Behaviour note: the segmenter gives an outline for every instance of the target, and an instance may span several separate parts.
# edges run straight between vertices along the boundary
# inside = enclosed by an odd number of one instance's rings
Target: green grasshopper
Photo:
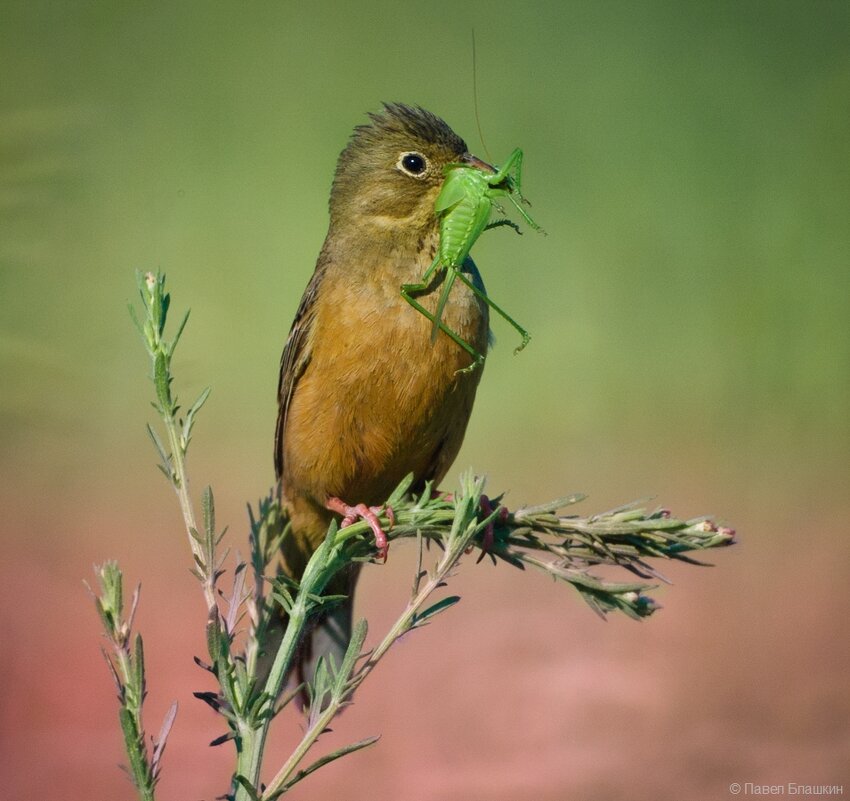
[[[497,169],[471,156],[467,163],[448,164],[445,181],[434,205],[440,227],[440,241],[437,255],[419,283],[401,285],[401,295],[416,309],[433,322],[432,341],[436,339],[439,330],[443,330],[450,338],[470,354],[474,361],[466,370],[472,370],[484,362],[485,357],[442,322],[442,314],[455,279],[459,279],[477,296],[506,320],[520,333],[522,340],[515,353],[523,349],[531,338],[529,334],[467,277],[462,268],[474,243],[486,229],[507,225],[520,233],[515,223],[505,219],[489,222],[491,212],[497,198],[508,197],[522,217],[534,230],[542,232],[542,228],[530,217],[521,204],[525,201],[521,193],[521,167],[523,154],[521,149],[516,148],[502,167]],[[430,314],[411,294],[426,291],[434,274],[437,270],[446,270],[446,275],[434,315]]]

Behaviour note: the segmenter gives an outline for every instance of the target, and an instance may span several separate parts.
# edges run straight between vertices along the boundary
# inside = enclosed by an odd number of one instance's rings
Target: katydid
[[[497,198],[506,197],[511,201],[527,224],[535,230],[543,232],[541,228],[522,207],[521,180],[522,149],[516,148],[501,168],[496,169],[472,156],[465,157],[465,161],[449,165],[446,169],[446,177],[435,204],[440,227],[440,240],[437,254],[419,283],[401,285],[401,295],[415,308],[433,322],[432,342],[440,329],[473,357],[473,363],[466,369],[471,370],[484,362],[484,356],[442,322],[442,314],[455,279],[460,279],[470,290],[507,321],[521,334],[522,342],[514,351],[521,351],[531,338],[529,334],[467,277],[462,268],[474,243],[485,230],[507,224],[519,233],[515,223],[505,219],[489,222],[490,215]],[[435,271],[446,270],[441,293],[433,316],[411,295],[427,289]]]

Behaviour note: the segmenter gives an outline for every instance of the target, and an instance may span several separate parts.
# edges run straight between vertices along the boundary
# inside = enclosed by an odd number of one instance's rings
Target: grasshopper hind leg
[[[427,289],[428,285],[424,283],[418,284],[404,284],[401,288],[401,295],[410,305],[434,324],[436,330],[441,330],[472,357],[473,361],[468,367],[460,369],[456,373],[469,373],[484,364],[485,358],[482,354],[478,353],[472,345],[464,340],[438,317],[433,315],[414,298],[411,293],[421,292]]]
[[[519,235],[524,234],[516,223],[506,218],[496,220],[487,224],[484,230],[490,230],[499,227],[505,226],[510,228]]]
[[[462,282],[468,286],[473,293],[484,301],[489,306],[507,321],[520,335],[522,339],[520,345],[515,348],[514,353],[516,354],[523,350],[531,339],[530,334],[512,318],[500,307],[484,292],[478,287],[463,273],[459,272],[458,276]]]

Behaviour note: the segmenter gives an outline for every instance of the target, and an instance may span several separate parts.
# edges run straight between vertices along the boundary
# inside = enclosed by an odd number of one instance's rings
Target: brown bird
[[[493,169],[469,154],[465,143],[443,120],[422,108],[387,103],[381,113],[369,114],[371,123],[358,126],[339,158],[331,192],[329,230],[310,281],[301,300],[282,357],[274,460],[285,507],[292,521],[292,534],[283,545],[284,570],[297,580],[335,515],[345,523],[358,516],[371,520],[380,555],[386,558],[386,540],[370,507],[381,504],[408,473],[415,475],[414,491],[428,481],[441,482],[461,447],[482,369],[460,372],[471,365],[471,356],[443,332],[432,342],[432,323],[400,296],[401,284],[418,283],[435,257],[440,236],[434,207],[448,164],[459,163]],[[301,651],[301,676],[310,680],[317,657],[334,652],[338,665],[350,637],[353,589],[359,570],[354,568],[326,591],[348,595],[348,601],[320,622]],[[489,336],[487,305],[456,280],[441,319],[479,353],[486,353]],[[433,314],[445,271],[416,299]],[[468,258],[463,270],[483,290],[477,268]]]

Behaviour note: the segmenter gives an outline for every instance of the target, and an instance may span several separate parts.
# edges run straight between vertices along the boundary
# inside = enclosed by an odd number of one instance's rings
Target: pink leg
[[[351,525],[359,518],[367,522],[375,535],[375,543],[380,561],[386,562],[388,554],[388,539],[378,520],[378,514],[385,512],[390,522],[390,529],[395,523],[395,516],[391,507],[368,507],[363,503],[353,506],[347,504],[337,497],[330,497],[326,502],[325,507],[342,516],[341,529]]]

